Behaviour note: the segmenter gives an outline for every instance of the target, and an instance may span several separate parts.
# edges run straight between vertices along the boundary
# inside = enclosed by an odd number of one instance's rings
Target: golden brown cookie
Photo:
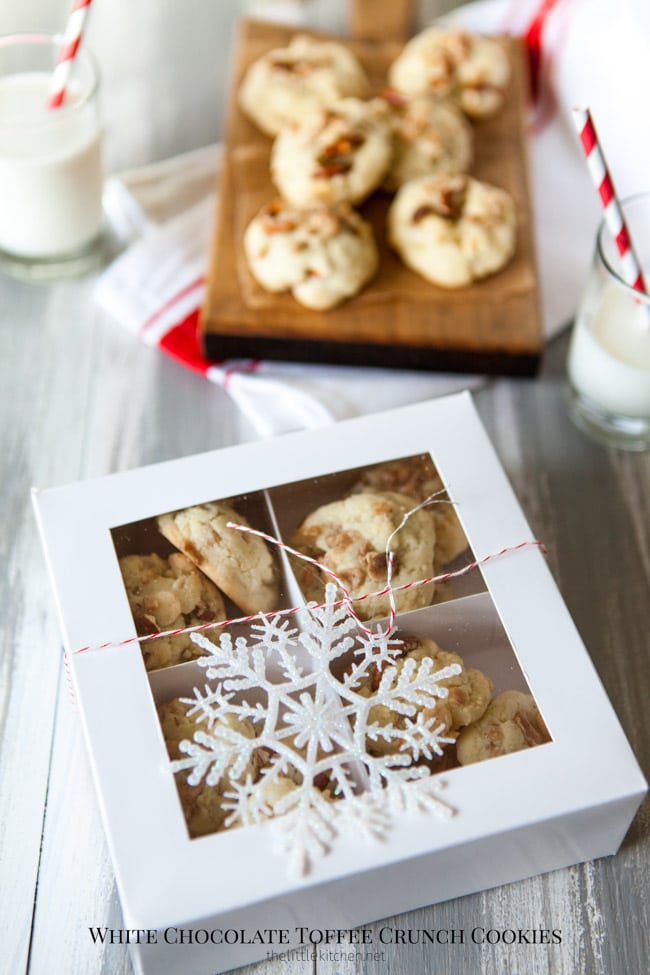
[[[160,516],[157,521],[160,532],[195,564],[239,607],[247,613],[269,612],[276,608],[279,597],[279,589],[277,559],[260,537],[226,527],[229,521],[248,526],[246,519],[227,503],[218,501],[192,507]]]
[[[380,185],[388,170],[393,152],[389,105],[379,98],[367,102],[349,97],[303,116],[300,121],[285,127],[275,141],[271,157],[271,172],[274,183],[283,197],[294,206],[304,207],[316,204],[360,203]]]
[[[483,716],[461,732],[457,742],[458,759],[462,765],[466,765],[507,754],[550,741],[550,735],[532,696],[521,692],[512,690],[500,693],[491,702]]]
[[[367,469],[352,488],[352,493],[371,491],[396,491],[411,498],[416,505],[432,495],[439,495],[439,499],[423,510],[429,513],[434,520],[435,530],[435,566],[438,568],[448,563],[468,548],[468,542],[452,503],[448,501],[442,481],[429,455],[423,454],[416,457],[392,461]]]
[[[405,265],[435,285],[446,288],[465,287],[502,269],[513,257],[516,247],[516,217],[513,199],[505,190],[462,174],[442,175],[415,179],[402,186],[390,207],[387,220],[389,241]]]
[[[471,126],[453,102],[428,95],[405,96],[387,91],[384,95],[392,107],[391,120],[393,136],[393,156],[390,168],[382,186],[391,192],[410,180],[428,175],[469,171],[473,156],[473,132]]]
[[[321,41],[302,35],[296,35],[286,48],[270,50],[250,66],[243,80],[239,93],[239,104],[248,117],[266,134],[274,136],[288,123],[299,120],[307,113],[319,107],[328,105],[344,97],[366,98],[369,93],[369,82],[359,62],[347,48],[335,42]]]
[[[118,560],[137,633],[141,636],[225,619],[225,608],[221,594],[213,583],[197,570],[191,561],[179,552],[165,559],[156,554],[144,555],[128,555]],[[203,652],[191,639],[189,633],[171,637],[162,637],[140,644],[147,671],[162,668],[201,656]],[[204,635],[210,639],[216,631],[206,630]]]
[[[461,30],[433,26],[418,34],[409,41],[389,70],[389,80],[392,87],[409,95],[424,93],[453,98],[468,116],[477,119],[493,115],[501,108],[510,78],[510,67],[507,53],[498,41],[489,37]]]
[[[367,492],[323,505],[307,517],[290,541],[292,547],[318,561],[337,575],[353,597],[381,590],[387,582],[386,545],[390,536],[400,525],[404,516],[412,507],[411,499],[395,492]],[[421,511],[415,513],[392,539],[390,548],[395,555],[392,578],[393,587],[433,576],[435,529],[431,518]],[[322,601],[326,584],[332,577],[307,563],[294,558],[292,562],[301,589],[308,600]],[[433,594],[433,585],[429,584],[395,593],[396,608],[401,612],[430,605]],[[387,615],[390,609],[388,595],[371,597],[355,604],[355,610],[362,619],[368,620]]]
[[[406,636],[399,634],[402,645],[394,666],[399,675],[409,659],[420,665],[427,657],[433,661],[432,673],[454,664],[462,668],[460,674],[439,680],[439,686],[448,689],[447,697],[437,699],[429,706],[418,708],[426,719],[433,719],[441,726],[439,734],[452,739],[456,738],[460,729],[482,716],[488,706],[493,685],[491,680],[478,669],[464,667],[462,658],[457,654],[444,651],[432,640]],[[368,720],[383,725],[392,725],[397,728],[405,728],[405,717],[384,704],[377,704],[370,709]],[[368,752],[375,755],[393,754],[401,750],[401,741],[379,738],[366,741]],[[365,697],[372,697],[379,688],[383,672],[388,669],[388,665],[379,670],[376,666],[372,675],[362,683],[357,692]]]
[[[209,786],[203,781],[196,786],[187,784],[187,771],[179,771],[175,776],[179,796],[190,835],[196,837],[222,830],[229,812],[223,805],[224,795],[231,787],[231,780],[227,772],[215,786]],[[157,706],[162,731],[170,758],[176,760],[185,757],[178,748],[182,740],[192,741],[196,731],[203,731],[215,737],[220,738],[220,728],[231,728],[251,739],[256,736],[252,724],[227,713],[209,728],[205,722],[199,722],[196,715],[188,716],[189,706],[177,698]],[[240,782],[248,777],[254,780],[258,776],[261,763],[259,755],[255,754],[239,777]]]
[[[300,304],[316,310],[325,310],[335,307],[359,292],[376,273],[379,259],[371,225],[347,204],[315,205],[300,209],[276,199],[263,207],[247,227],[244,237],[244,248],[249,268],[253,276],[262,287],[273,293],[289,291]]]

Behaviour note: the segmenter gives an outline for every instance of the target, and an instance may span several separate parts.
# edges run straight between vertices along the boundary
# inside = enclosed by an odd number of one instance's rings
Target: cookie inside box
[[[397,616],[389,634],[387,596],[362,598],[365,593],[386,588],[388,566],[385,549],[396,552],[391,582],[396,588],[405,570],[409,585],[466,568],[476,559],[462,528],[462,519],[428,453],[293,482],[228,499],[216,499],[112,529],[113,539],[138,635],[153,637],[141,643],[149,679],[189,835],[193,838],[289,812],[307,788],[316,807],[350,798],[389,783],[391,763],[427,769],[433,775],[552,740],[478,568],[452,579],[414,587],[416,600],[403,602],[395,591]],[[317,560],[329,573],[262,537],[228,527],[229,521],[246,526]],[[206,624],[199,640],[186,633],[159,636],[154,632]],[[331,580],[341,579],[359,616],[354,619]],[[166,653],[148,650],[160,644]]]
[[[394,550],[391,585],[395,587],[457,572],[475,560],[462,527],[461,517],[428,453],[328,474],[226,499],[206,499],[179,511],[154,513],[149,518],[113,528],[111,533],[138,636],[157,638],[141,644],[147,670],[180,664],[201,654],[187,637],[157,637],[159,633],[303,605],[311,600],[321,601],[327,580],[343,581],[352,597],[363,596],[356,609],[364,619],[384,618],[390,610],[387,596],[366,602],[367,595],[387,587],[386,543]],[[396,597],[398,611],[406,611],[486,591],[477,567],[457,577],[435,581]],[[227,527],[234,521],[308,555],[310,563],[259,537]],[[426,508],[413,511],[426,500]]]
[[[150,686],[171,760],[184,760],[180,740],[191,741],[197,730],[222,741],[219,750],[207,738],[195,737],[204,748],[201,758],[208,762],[217,753],[225,767],[220,778],[210,786],[204,778],[194,784],[186,778],[196,765],[175,772],[177,792],[191,839],[247,824],[245,815],[238,812],[239,801],[246,811],[252,799],[262,804],[254,822],[292,811],[304,785],[313,783],[314,802],[328,804],[360,796],[382,783],[374,765],[405,751],[399,731],[428,711],[433,723],[447,721],[439,751],[411,753],[412,763],[435,775],[551,740],[488,592],[400,616],[391,638],[392,661],[379,667],[365,659],[362,630],[351,630],[352,647],[332,658],[328,674],[317,673],[324,658],[312,658],[312,671],[303,663],[294,681],[271,644],[265,648],[264,677],[259,686],[224,694],[224,679],[210,680],[198,661],[150,673]],[[395,711],[387,716],[385,705],[372,703],[379,687],[374,680],[420,651],[429,654],[448,696],[419,703],[407,717],[397,701]],[[299,651],[304,634],[315,634],[304,617],[296,614],[291,624],[296,647]],[[235,637],[252,647],[258,639],[251,624],[238,624]],[[319,731],[309,722],[309,713],[317,711],[330,713]],[[444,679],[444,668],[455,662],[463,665],[460,674]],[[361,669],[366,668],[353,688],[348,680],[354,668]],[[387,718],[399,734],[383,737]],[[450,719],[450,707],[459,713]]]

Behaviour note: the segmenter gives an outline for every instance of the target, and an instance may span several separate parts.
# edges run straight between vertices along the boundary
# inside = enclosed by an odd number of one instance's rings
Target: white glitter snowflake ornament
[[[217,645],[196,634],[192,637],[207,654],[196,662],[205,669],[210,684],[183,702],[206,728],[195,733],[193,741],[180,742],[180,750],[186,757],[172,763],[173,772],[188,771],[188,784],[216,785],[226,772],[231,787],[225,792],[226,826],[255,824],[272,816],[277,851],[288,855],[292,874],[306,873],[313,860],[328,853],[340,829],[346,827],[379,840],[389,832],[391,813],[431,810],[448,817],[452,810],[440,800],[429,767],[413,763],[439,755],[450,739],[443,736],[444,726],[424,713],[448,694],[440,682],[461,672],[456,663],[436,671],[430,657],[419,663],[408,658],[398,670],[395,666],[402,644],[382,631],[360,630],[347,603],[337,605],[337,588],[329,583],[323,606],[310,605],[302,614],[300,630],[279,616],[259,616],[248,639],[222,634]],[[371,710],[381,704],[400,717],[399,725],[371,720]],[[242,778],[256,757],[263,760],[258,779]],[[385,742],[390,748],[389,754],[369,754],[368,743]],[[380,673],[379,685],[370,697],[360,693],[361,688]]]

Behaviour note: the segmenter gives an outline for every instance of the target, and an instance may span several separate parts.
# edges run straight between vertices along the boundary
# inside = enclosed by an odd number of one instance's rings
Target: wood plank
[[[542,344],[524,132],[526,81],[521,45],[515,39],[502,39],[513,67],[513,81],[502,113],[476,127],[476,176],[507,188],[514,197],[518,218],[518,246],[514,259],[501,273],[464,289],[448,290],[435,287],[403,266],[386,243],[384,227],[389,201],[385,194],[374,194],[361,209],[374,228],[380,251],[380,272],[361,294],[327,313],[304,309],[288,294],[269,294],[250,275],[243,250],[243,231],[258,209],[274,195],[268,168],[270,142],[244,116],[236,102],[237,87],[249,64],[269,49],[286,44],[292,33],[286,28],[248,20],[241,23],[228,110],[225,159],[220,179],[220,197],[208,282],[208,290],[201,323],[204,348],[209,357],[244,356],[360,364],[531,374],[539,361]],[[375,85],[380,88],[387,68],[400,46],[353,41],[348,44],[363,63]]]
[[[404,41],[410,35],[414,16],[414,5],[413,0],[348,0],[348,16],[349,32],[352,37],[367,40],[389,40]]]
[[[61,641],[30,498],[31,485],[71,480],[79,475],[78,459],[85,421],[83,409],[93,341],[80,310],[87,299],[87,292],[78,287],[73,295],[64,285],[58,295],[1,277],[0,324],[3,418],[0,449],[0,476],[3,500],[1,600],[3,621],[0,651],[0,832],[0,968],[13,974],[26,970],[31,935],[33,906],[40,862],[40,847],[52,744],[52,732],[61,658]],[[76,347],[72,365],[68,341]]]

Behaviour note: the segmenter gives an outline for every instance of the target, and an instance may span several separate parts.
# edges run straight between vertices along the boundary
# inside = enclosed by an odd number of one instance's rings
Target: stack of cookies
[[[514,254],[516,243],[514,203],[505,191],[468,176],[473,157],[473,122],[494,115],[501,107],[510,76],[508,57],[498,40],[434,26],[412,39],[389,68],[388,86],[375,98],[363,68],[349,50],[338,43],[297,36],[285,48],[269,51],[249,67],[238,94],[241,109],[264,133],[275,139],[271,155],[271,178],[281,196],[268,202],[245,229],[244,248],[251,272],[261,286],[271,292],[290,291],[298,302],[312,309],[330,309],[361,291],[379,269],[378,251],[370,224],[353,209],[377,191],[396,194],[387,216],[387,239],[405,265],[439,287],[458,288],[500,270]]]
[[[187,782],[187,773],[177,772],[175,778],[179,797],[190,836],[194,838],[242,825],[239,817],[228,808],[227,795],[233,788],[233,783],[260,782],[260,814],[272,818],[283,798],[296,789],[298,780],[288,775],[275,775],[269,779],[264,774],[268,759],[264,748],[254,748],[249,761],[241,769],[235,769],[233,761],[215,785],[208,785],[204,780],[193,786]],[[158,714],[164,739],[170,759],[177,760],[184,757],[179,748],[181,740],[192,741],[196,731],[208,732],[213,737],[228,743],[228,731],[232,730],[252,740],[257,736],[250,721],[227,714],[220,718],[208,729],[190,705],[177,697],[158,706]]]
[[[322,564],[322,569],[299,559],[293,558],[293,569],[305,598],[322,602],[329,569],[343,582],[352,598],[383,590],[388,582],[386,550],[388,543],[393,556],[391,583],[393,588],[432,577],[468,548],[467,540],[452,503],[445,494],[443,483],[428,453],[417,457],[380,464],[364,471],[346,496],[319,507],[305,518],[289,542],[293,548]],[[399,613],[421,608],[450,596],[449,589],[430,582],[394,593],[396,609]],[[355,610],[361,619],[369,620],[389,615],[389,596],[385,594],[362,599],[355,603]],[[412,510],[430,497],[430,503],[419,510]]]
[[[410,754],[415,762],[425,761],[434,773],[512,753],[551,741],[549,732],[531,695],[515,690],[504,691],[492,697],[493,681],[477,668],[466,668],[460,656],[441,649],[433,640],[399,633],[400,645],[392,666],[375,667],[359,688],[359,693],[366,698],[380,697],[384,674],[389,682],[396,681],[409,660],[417,666],[429,658],[433,674],[453,664],[461,667],[458,674],[437,682],[447,695],[407,709],[394,702],[391,709],[381,702],[371,707],[369,718],[374,734],[365,740],[368,753],[380,756],[402,751]],[[440,753],[426,760],[403,746],[399,738],[382,737],[381,728],[388,725],[398,728],[416,724],[421,718],[431,726],[447,741]],[[388,673],[393,668],[394,676]]]
[[[226,501],[215,501],[162,515],[157,518],[157,529],[178,551],[165,558],[157,554],[129,554],[118,560],[138,636],[143,636],[226,619],[224,593],[242,613],[269,612],[277,607],[279,596],[279,573],[276,556],[260,537],[226,528],[228,521],[248,526],[246,519]],[[201,655],[201,650],[186,633],[173,636],[162,636],[141,644],[146,669],[152,670],[191,660]],[[204,635],[210,640],[216,631],[207,629]]]

